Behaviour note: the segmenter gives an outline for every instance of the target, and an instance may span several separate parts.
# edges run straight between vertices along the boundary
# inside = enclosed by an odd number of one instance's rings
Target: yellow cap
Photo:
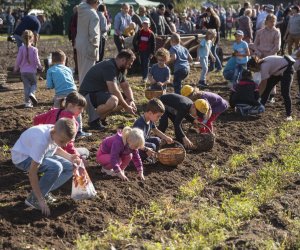
[[[206,100],[202,99],[197,99],[194,103],[194,104],[196,108],[199,112],[204,114],[206,115],[208,113],[209,109],[209,104]]]
[[[186,96],[188,96],[192,94],[194,90],[194,88],[192,86],[188,85],[184,85],[181,90],[181,95]]]

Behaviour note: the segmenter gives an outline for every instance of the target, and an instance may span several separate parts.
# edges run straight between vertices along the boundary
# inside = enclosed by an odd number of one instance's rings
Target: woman
[[[99,54],[98,49],[99,51],[100,34],[99,19],[98,15],[96,11],[99,4],[99,0],[86,0],[86,2],[82,2],[78,7],[78,17],[77,30],[76,41],[75,45],[77,52],[78,67],[79,75],[79,84],[81,84],[87,72],[95,63],[98,59]]]
[[[252,21],[250,17],[252,16],[252,11],[251,9],[247,9],[244,11],[244,15],[240,17],[238,21],[239,25],[239,30],[242,30],[244,34],[244,36],[243,40],[249,43],[251,42],[253,38],[253,34],[252,29],[253,25]]]
[[[211,60],[210,62],[210,66],[209,70],[212,71],[214,70],[215,66],[217,67],[217,71],[221,71],[222,69],[222,65],[220,60],[216,52],[218,43],[220,39],[220,28],[221,24],[219,16],[216,13],[211,7],[208,7],[206,10],[207,15],[209,18],[209,20],[205,27],[208,29],[215,29],[216,31],[216,38],[214,42],[212,48],[211,46],[211,51],[216,60],[214,64]]]
[[[106,7],[104,4],[100,4],[97,12],[99,17],[100,25],[100,35],[99,54],[99,60],[96,62],[101,62],[103,59],[104,55],[105,45],[107,38],[107,32],[109,31],[110,27],[110,25],[108,25],[107,19],[105,15],[106,11]]]

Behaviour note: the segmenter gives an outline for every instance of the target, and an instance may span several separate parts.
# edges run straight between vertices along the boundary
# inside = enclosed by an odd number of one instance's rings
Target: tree
[[[68,2],[67,0],[25,0],[24,5],[25,5],[25,9],[40,9],[44,10],[46,14],[50,15],[54,14],[59,15],[63,14],[63,6],[65,6],[69,3]]]

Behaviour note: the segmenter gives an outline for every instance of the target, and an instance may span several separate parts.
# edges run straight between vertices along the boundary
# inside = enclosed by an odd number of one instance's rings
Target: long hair
[[[206,12],[210,12],[212,17],[214,18],[218,29],[219,27],[220,29],[221,24],[220,19],[216,12],[215,12],[213,8],[209,7],[206,9]]]
[[[33,39],[34,35],[32,31],[30,30],[25,30],[22,35],[23,40],[26,47],[26,58],[28,63],[30,63],[29,56],[29,49],[28,51],[29,45],[31,45],[30,41]]]

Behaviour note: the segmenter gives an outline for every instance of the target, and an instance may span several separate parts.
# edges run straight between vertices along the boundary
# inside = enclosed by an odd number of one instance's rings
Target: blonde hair
[[[172,33],[171,37],[171,41],[177,44],[179,44],[181,40],[180,37],[180,35],[176,33]]]
[[[32,31],[30,30],[25,30],[22,35],[23,40],[26,47],[26,58],[28,63],[30,63],[29,57],[29,53],[28,49],[30,44],[30,41],[33,39],[34,35]]]
[[[252,9],[246,9],[244,13],[245,16],[251,16],[252,14]]]
[[[74,120],[69,118],[60,118],[55,124],[54,128],[55,130],[58,134],[66,136],[66,137],[71,140],[76,137],[75,136],[77,132],[77,128]]]
[[[57,64],[62,63],[66,61],[66,54],[60,49],[57,50],[51,53],[52,57],[52,62],[53,64]]]
[[[209,29],[205,32],[207,33],[205,34],[207,38],[207,35],[210,35],[211,33],[212,37],[213,35],[212,40],[216,37],[216,29]]]
[[[273,20],[275,20],[276,22],[277,19],[275,15],[273,14],[268,14],[266,18],[265,23],[268,21]]]
[[[170,59],[170,54],[168,50],[164,48],[160,48],[156,51],[155,55],[156,59],[158,57],[163,57],[167,63]]]
[[[143,132],[141,129],[137,128],[131,128],[127,126],[128,127],[124,127],[122,133],[122,137],[124,145],[129,142],[127,141],[130,140],[133,145],[138,148],[140,148],[144,147],[145,141],[144,137]]]

